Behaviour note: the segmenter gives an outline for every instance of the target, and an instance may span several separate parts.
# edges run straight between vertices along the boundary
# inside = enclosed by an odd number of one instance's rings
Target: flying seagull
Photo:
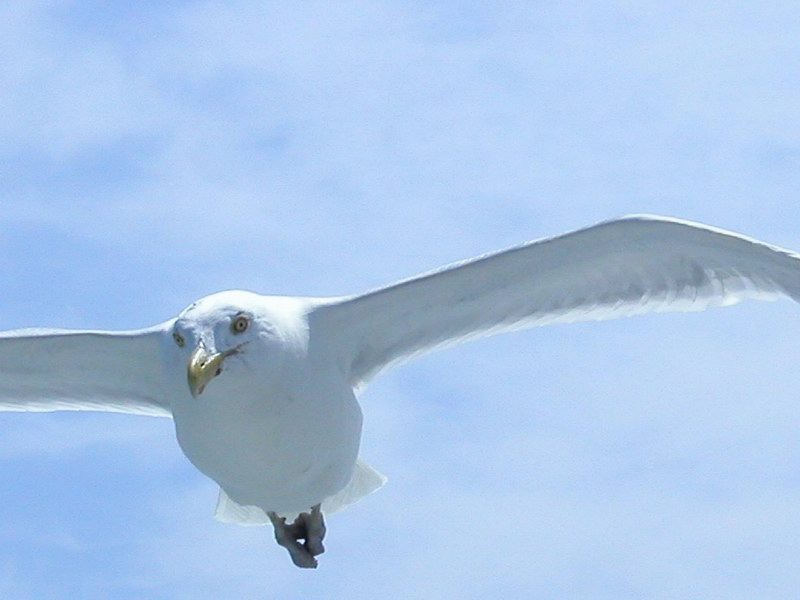
[[[355,392],[381,370],[422,353],[473,338],[536,325],[613,318],[649,312],[690,311],[733,304],[747,298],[770,300],[784,295],[800,302],[800,255],[737,234],[691,222],[655,216],[631,216],[461,262],[360,295],[328,298],[266,296],[244,291],[226,291],[204,297],[164,323],[145,329],[124,332],[27,329],[0,333],[0,411],[98,410],[173,417],[179,445],[191,463],[221,486],[215,515],[223,521],[247,524],[273,524],[276,539],[298,567],[316,568],[326,530],[323,515],[340,509],[381,487],[386,479],[358,458],[363,416]]]

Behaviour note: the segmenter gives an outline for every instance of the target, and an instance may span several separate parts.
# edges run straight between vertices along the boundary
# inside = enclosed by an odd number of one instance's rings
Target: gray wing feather
[[[653,216],[631,216],[463,262],[358,296],[335,299],[318,307],[310,316],[317,328],[338,341],[342,364],[354,385],[364,381],[386,366],[425,351],[474,337],[548,323],[608,319],[656,311],[693,311],[734,303],[749,298],[768,300],[784,295],[800,299],[800,261],[797,254],[730,232],[685,221]]]
[[[168,400],[164,397],[163,374],[161,363],[161,340],[166,326],[160,325],[149,329],[125,332],[82,331],[35,329],[0,332],[0,411],[30,411],[89,410],[163,416],[171,416]]]

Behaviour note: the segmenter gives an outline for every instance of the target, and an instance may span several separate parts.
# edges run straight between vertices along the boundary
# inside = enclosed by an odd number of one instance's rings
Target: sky
[[[0,8],[0,330],[28,326],[129,329],[162,322],[202,295],[236,287],[270,294],[333,295],[358,292],[450,262],[631,213],[657,213],[699,221],[800,250],[800,10],[794,2],[352,2],[8,0]],[[0,597],[6,599],[318,599],[535,597],[543,599],[788,598],[800,588],[800,380],[796,377],[800,312],[790,302],[750,303],[704,313],[653,315],[616,321],[546,327],[482,340],[425,357],[381,376],[361,395],[366,420],[361,456],[390,479],[385,488],[331,519],[319,570],[296,570],[269,530],[222,524],[212,518],[217,489],[180,454],[170,420],[99,414],[0,414]]]

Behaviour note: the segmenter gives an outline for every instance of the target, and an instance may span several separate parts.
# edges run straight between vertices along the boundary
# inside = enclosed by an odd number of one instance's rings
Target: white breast
[[[224,377],[215,380],[204,393],[196,399],[185,397],[174,403],[174,417],[178,441],[184,453],[199,470],[217,482],[231,499],[242,505],[258,506],[266,511],[287,512],[304,511],[341,490],[350,480],[358,453],[362,419],[360,408],[351,390],[345,385],[314,385],[309,380],[288,390],[255,389],[247,385],[249,378]]]

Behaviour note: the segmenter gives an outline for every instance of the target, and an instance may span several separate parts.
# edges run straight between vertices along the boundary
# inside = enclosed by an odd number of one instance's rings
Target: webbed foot
[[[273,512],[267,512],[275,531],[275,538],[278,544],[287,549],[294,564],[301,568],[316,568],[318,563],[315,557],[322,554],[325,550],[322,542],[326,532],[323,515],[319,504],[311,508],[311,513],[302,513],[290,524],[286,524],[286,517],[281,517]]]

